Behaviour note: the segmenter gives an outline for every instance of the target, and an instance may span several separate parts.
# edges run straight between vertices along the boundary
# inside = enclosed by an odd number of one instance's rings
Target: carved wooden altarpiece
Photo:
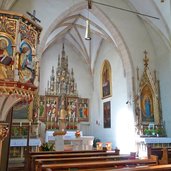
[[[88,112],[89,106],[88,99],[78,97],[77,86],[74,76],[74,72],[73,69],[69,70],[68,65],[68,56],[65,55],[65,50],[63,45],[61,55],[62,56],[58,55],[57,67],[52,66],[51,75],[47,85],[47,89],[45,91],[45,96],[40,96],[39,99],[39,119],[45,123],[46,125],[46,129],[60,129],[60,125],[62,119],[63,121],[64,119],[65,127],[68,130],[78,129],[77,124],[80,122],[85,121],[87,122],[89,118],[89,110]],[[56,67],[56,72],[55,70]]]

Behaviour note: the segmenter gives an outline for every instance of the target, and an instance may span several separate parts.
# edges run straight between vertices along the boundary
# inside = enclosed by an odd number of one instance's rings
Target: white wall
[[[130,141],[131,145],[130,146],[125,144],[125,142],[128,138],[130,139],[132,135],[131,134],[133,126],[133,113],[130,113],[129,109],[130,109],[126,102],[128,100],[127,95],[126,79],[124,76],[123,66],[121,60],[121,59],[113,45],[109,42],[105,41],[100,49],[100,53],[97,60],[94,75],[94,89],[93,96],[91,102],[92,106],[91,107],[91,127],[92,135],[93,135],[98,138],[103,142],[112,142],[114,148],[117,146],[121,151],[122,152],[129,152],[134,149],[133,148],[134,143]],[[102,99],[101,96],[101,85],[100,87],[101,82],[100,77],[101,69],[103,62],[106,59],[110,62],[112,71],[112,97],[106,99]],[[104,128],[103,125],[103,103],[107,101],[111,101],[111,128]]]

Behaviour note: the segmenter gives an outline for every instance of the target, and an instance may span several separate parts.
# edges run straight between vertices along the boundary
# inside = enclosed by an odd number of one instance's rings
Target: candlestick
[[[137,79],[139,82],[139,68],[137,66]]]
[[[102,150],[102,142],[97,142],[96,145],[96,149],[98,150]]]
[[[155,84],[157,79],[156,78],[156,70],[154,70],[154,80]]]

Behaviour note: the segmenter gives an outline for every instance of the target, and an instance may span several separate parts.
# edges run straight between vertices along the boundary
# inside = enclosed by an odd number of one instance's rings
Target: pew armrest
[[[158,156],[154,155],[150,155],[150,159],[153,160],[155,160],[157,165],[159,164]]]
[[[168,153],[168,149],[167,148],[163,148],[162,150],[163,154],[161,160],[159,160],[159,164],[168,164],[169,162]]]

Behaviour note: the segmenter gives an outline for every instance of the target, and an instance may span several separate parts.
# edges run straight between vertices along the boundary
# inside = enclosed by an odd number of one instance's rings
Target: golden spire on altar
[[[148,66],[149,58],[147,57],[147,53],[148,54],[146,50],[144,52],[145,56],[144,61],[143,59],[145,68],[149,67]]]

